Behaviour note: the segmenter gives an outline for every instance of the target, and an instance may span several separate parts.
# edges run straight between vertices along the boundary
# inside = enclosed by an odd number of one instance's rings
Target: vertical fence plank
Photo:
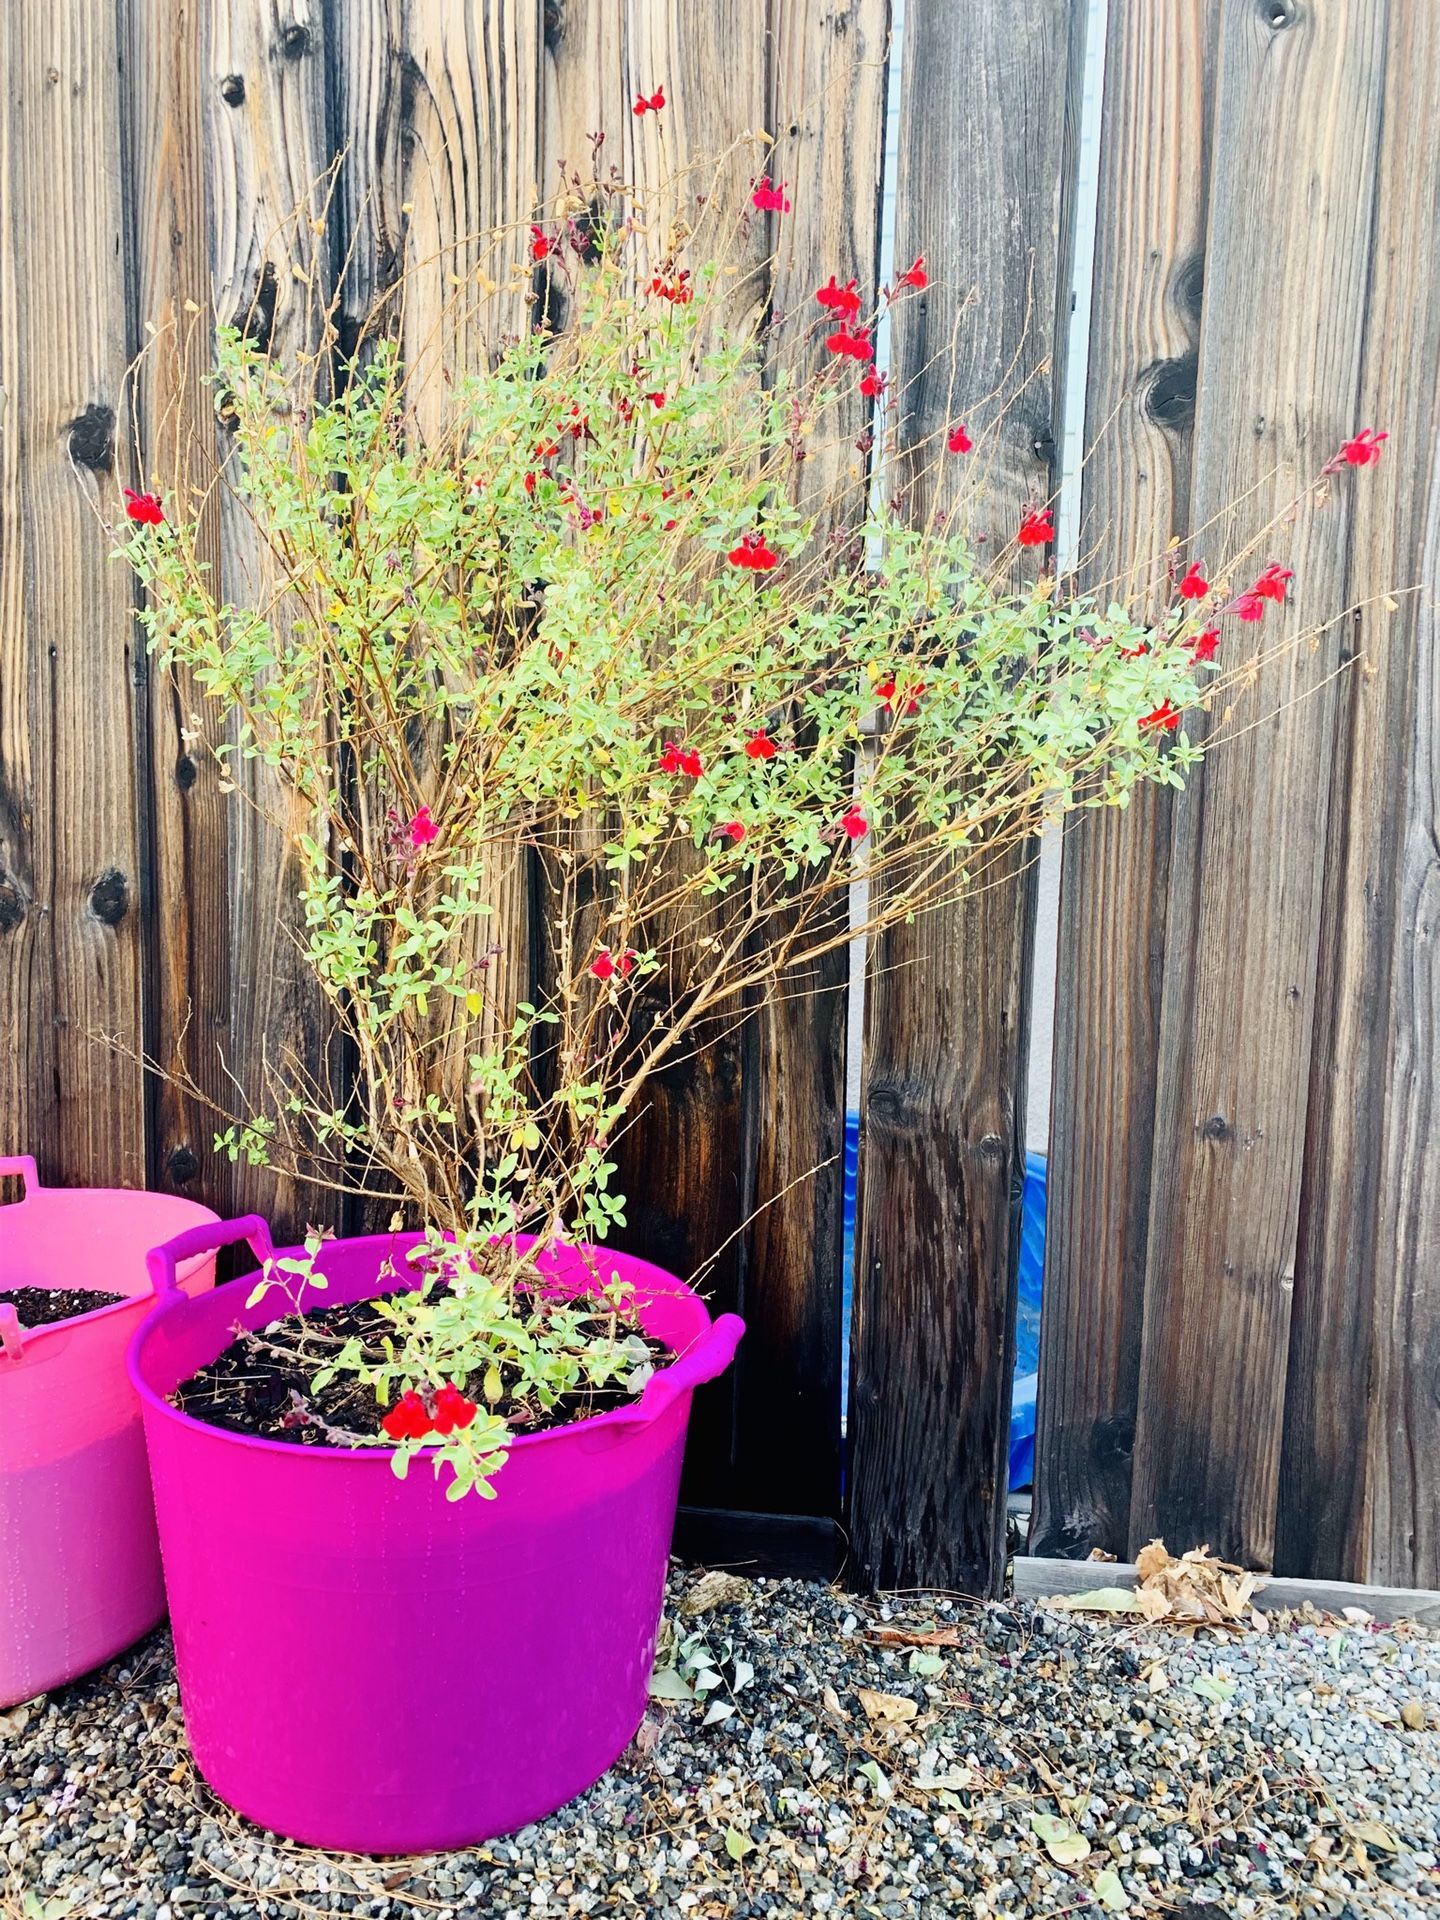
[[[167,674],[142,657],[146,704],[144,800],[148,816],[146,1031],[149,1057],[166,1071],[185,1066],[200,1090],[197,1096],[160,1074],[147,1075],[147,1162],[150,1184],[203,1197],[223,1214],[241,1211],[238,1170],[209,1151],[216,1120],[205,1099],[225,1103],[233,1093],[214,1037],[227,1018],[231,950],[228,809],[215,760],[189,750],[189,717],[203,707],[204,694],[182,668]],[[125,427],[133,427],[144,472],[133,475],[137,485],[158,486],[170,499],[186,500],[210,478],[214,450],[199,438],[214,403],[205,381],[211,365],[209,206],[204,170],[206,90],[212,87],[199,11],[183,9],[160,32],[152,0],[124,0],[121,96],[126,141],[130,348],[138,355]],[[219,569],[218,515],[211,513],[205,528],[207,563]]]
[[[319,351],[330,290],[325,212],[330,154],[326,110],[324,44],[318,8],[303,0],[206,0],[205,170],[209,188],[212,300],[216,322],[243,328],[282,359]],[[299,949],[298,869],[285,847],[288,800],[275,776],[254,760],[237,766],[228,811],[228,944],[222,928],[209,932],[218,971],[210,1023],[188,1035],[188,1055],[196,1064],[218,1047],[231,1103],[266,1112],[272,1104],[271,1076],[287,1060],[338,1101],[344,1070],[335,1030]],[[307,1222],[332,1223],[339,1217],[338,1197],[277,1171],[239,1168],[235,1177],[235,1201],[268,1214],[278,1237],[298,1233]],[[217,509],[220,576],[226,596],[242,604],[271,592],[275,571],[244,506],[222,487]],[[217,425],[217,456],[223,464],[232,449],[223,421]],[[174,881],[188,887],[200,849],[194,849]],[[187,909],[167,892],[157,903],[162,915]]]
[[[1151,787],[1136,793],[1128,810],[1075,815],[1065,827],[1060,908],[1053,1102],[1031,1551],[1081,1557],[1096,1546],[1123,1555],[1127,1544],[1144,1287],[1171,811],[1171,790]],[[1188,533],[1191,451],[1204,260],[1209,122],[1218,0],[1178,0],[1162,8],[1110,8],[1102,117],[1080,542],[1081,587],[1148,593],[1171,538]]]
[[[127,350],[116,22],[113,9],[6,7],[0,20],[0,393],[0,910],[0,1029],[6,1035],[0,1072],[0,1149],[36,1153],[44,1175],[55,1181],[142,1184],[144,1176],[140,888],[131,598],[123,571],[109,563],[106,520],[116,513],[115,434]]]
[[[1440,1184],[1433,1147],[1440,1054],[1440,961],[1435,824],[1440,814],[1440,697],[1435,607],[1440,581],[1440,286],[1433,271],[1432,227],[1440,190],[1440,152],[1432,136],[1440,110],[1440,24],[1424,9],[1389,12],[1378,214],[1370,261],[1363,384],[1354,423],[1386,426],[1391,437],[1378,470],[1337,482],[1355,491],[1348,599],[1356,610],[1346,641],[1363,659],[1346,680],[1337,787],[1344,795],[1330,840],[1307,1148],[1282,1459],[1276,1565],[1287,1574],[1427,1586],[1440,1585],[1440,1542],[1433,1491],[1440,1482],[1440,1426],[1433,1386],[1440,1346]]]
[[[335,6],[331,87],[339,166],[334,221],[340,300],[337,329],[343,354],[376,333],[398,335],[406,363],[413,430],[433,441],[454,430],[456,384],[486,366],[508,334],[523,333],[531,322],[526,283],[514,270],[528,257],[527,226],[536,206],[540,115],[540,13],[533,0],[453,5],[446,0],[368,0]],[[477,1017],[455,1000],[434,1015],[445,1042],[438,1071],[449,1103],[459,1111],[469,1050],[494,1044],[533,989],[532,882],[528,852],[517,834],[501,830],[490,835],[485,890],[494,915],[468,936],[472,978],[485,980],[485,1002]],[[441,769],[445,727],[437,722],[411,743],[411,763],[426,798]],[[384,1202],[354,1209],[356,1222],[378,1223]]]
[[[875,942],[868,982],[861,1218],[857,1248],[852,1358],[850,1528],[855,1574],[869,1586],[935,1584],[997,1592],[1003,1573],[1008,1410],[1013,1351],[1028,984],[1034,892],[1026,861],[1018,852],[972,896]],[[1054,0],[1017,12],[992,0],[910,7],[905,25],[897,247],[902,264],[923,251],[932,277],[928,292],[896,313],[896,357],[904,444],[931,443],[959,415],[999,432],[976,528],[1002,549],[1026,505],[1049,495],[1059,389],[1053,366],[1058,289],[1064,279],[1072,9]],[[934,512],[938,496],[922,476],[913,510]],[[974,285],[980,297],[956,322],[958,306]]]
[[[753,1156],[752,1221],[744,1241],[743,1309],[749,1330],[735,1378],[735,1472],[731,1502],[746,1509],[829,1516],[838,1514],[841,1492],[840,1438],[845,1078],[849,956],[838,946],[760,1011],[746,1035],[745,1084],[747,1157]],[[812,295],[831,273],[872,287],[878,278],[880,185],[885,100],[888,0],[839,0],[820,14],[799,0],[770,0],[770,129],[777,135],[772,171],[787,182],[793,211],[780,222],[770,302],[784,341],[795,343],[819,311]],[[870,405],[856,392],[832,418],[825,445],[813,445],[799,475],[801,501],[834,494],[833,517],[818,532],[845,558],[845,531],[864,514],[870,462],[857,443],[870,421]],[[807,372],[824,360],[823,328],[812,327]]]
[[[1265,1568],[1273,1561],[1282,1420],[1337,702],[1338,629],[1330,628],[1319,647],[1273,653],[1236,709],[1238,726],[1175,803],[1132,1513],[1132,1549],[1162,1528],[1176,1550],[1207,1540],[1225,1556]],[[1212,569],[1285,506],[1343,436],[1356,407],[1381,104],[1384,14],[1357,0],[1327,10],[1222,6],[1192,514]],[[1268,630],[1267,645],[1344,605],[1348,498],[1338,495],[1323,511],[1310,501],[1239,572],[1281,553],[1296,573],[1295,604]]]
[[[746,183],[755,169],[750,145],[734,146],[741,134],[764,127],[766,107],[766,0],[675,0],[663,7],[619,11],[598,0],[563,6],[547,32],[547,194],[555,191],[559,163],[590,181],[592,135],[605,133],[595,164],[653,196],[682,170],[723,155],[724,165],[698,167],[666,196],[666,213],[647,212],[648,245],[662,247],[671,212],[695,225],[705,212],[698,195],[714,210],[748,206]],[[649,1256],[683,1277],[704,1270],[702,1285],[714,1307],[743,1307],[744,1245],[739,1231],[751,1206],[754,1171],[745,1154],[744,1035],[733,1026],[654,1075],[616,1151],[629,1222],[616,1243]],[[688,1503],[707,1508],[734,1506],[737,1378],[732,1372],[694,1402],[684,1495]],[[767,288],[753,273],[765,254],[763,222],[722,226],[743,302],[759,302]],[[668,104],[663,115],[637,118],[631,111],[636,95],[664,85]],[[724,72],[724,86],[707,86],[705,75]],[[683,947],[675,947],[671,964],[682,965]]]

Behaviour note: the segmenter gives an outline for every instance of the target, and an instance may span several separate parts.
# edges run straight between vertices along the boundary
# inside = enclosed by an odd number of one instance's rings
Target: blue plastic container
[[[1018,1283],[1015,1374],[1012,1393],[1009,1456],[1009,1484],[1012,1490],[1028,1486],[1033,1478],[1033,1468],[1041,1304],[1045,1246],[1047,1161],[1044,1155],[1029,1152],[1026,1157]],[[858,1175],[860,1118],[853,1112],[846,1115],[844,1158],[844,1333],[842,1387],[842,1419],[848,1404],[849,1343],[854,1272],[854,1245]]]

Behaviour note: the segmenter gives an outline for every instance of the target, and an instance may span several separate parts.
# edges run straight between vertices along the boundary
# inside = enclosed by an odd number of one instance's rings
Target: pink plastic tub
[[[163,1618],[164,1595],[139,1411],[123,1365],[127,1342],[152,1303],[145,1255],[158,1237],[217,1217],[191,1200],[137,1191],[42,1188],[30,1157],[0,1157],[0,1175],[22,1175],[25,1197],[0,1209],[0,1287],[82,1288],[121,1292],[129,1297],[97,1311],[34,1329],[17,1328],[13,1308],[0,1308],[11,1329],[8,1343],[0,1340],[0,1708],[31,1697],[103,1663]],[[190,1261],[180,1275],[187,1293],[211,1286],[214,1255]]]
[[[490,1501],[471,1494],[452,1504],[422,1455],[398,1481],[387,1450],[308,1449],[211,1428],[176,1410],[165,1397],[228,1344],[236,1321],[251,1328],[275,1317],[274,1299],[244,1308],[244,1282],[197,1300],[168,1299],[135,1335],[128,1364],[143,1407],[185,1720],[197,1765],[217,1794],[253,1821],[304,1842],[368,1853],[418,1852],[476,1843],[544,1816],[593,1783],[629,1743],[642,1717],[656,1640],[692,1389],[728,1365],[744,1326],[733,1314],[712,1322],[700,1298],[665,1272],[636,1259],[602,1251],[601,1262],[635,1287],[643,1325],[681,1357],[652,1377],[639,1403],[572,1426],[517,1439]],[[328,1244],[316,1262],[329,1282],[316,1304],[333,1306],[375,1294],[384,1257],[413,1245],[416,1237],[383,1235]],[[262,1260],[271,1254],[265,1223],[253,1217],[184,1235],[151,1257],[158,1288],[170,1285],[176,1260],[245,1237]],[[558,1287],[583,1287],[590,1275],[579,1250],[549,1257],[542,1271]]]

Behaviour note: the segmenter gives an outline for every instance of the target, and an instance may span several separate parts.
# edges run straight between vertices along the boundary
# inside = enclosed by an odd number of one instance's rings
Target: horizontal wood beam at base
[[[1429,1589],[1410,1589],[1334,1581],[1262,1577],[1263,1584],[1254,1597],[1258,1610],[1298,1609],[1307,1604],[1322,1612],[1339,1612],[1348,1607],[1362,1609],[1382,1625],[1408,1619],[1430,1626],[1440,1625],[1440,1592]],[[1013,1562],[1012,1593],[1015,1598],[1035,1601],[1055,1596],[1076,1594],[1101,1587],[1133,1587],[1136,1582],[1136,1568],[1131,1564],[1099,1561],[1017,1556]]]
[[[835,1579],[845,1558],[846,1540],[834,1519],[682,1506],[678,1514],[673,1551],[682,1560],[745,1574],[795,1578],[827,1582]]]

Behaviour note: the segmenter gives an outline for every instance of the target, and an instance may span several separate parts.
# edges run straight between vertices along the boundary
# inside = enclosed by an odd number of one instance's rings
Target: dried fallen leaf
[[[1089,1842],[1069,1822],[1050,1815],[1032,1814],[1030,1818],[1031,1828],[1044,1844],[1052,1859],[1062,1865],[1073,1865],[1086,1858],[1090,1851]]]
[[[825,1712],[840,1722],[847,1722],[850,1717],[832,1686],[826,1684],[821,1693],[821,1703]]]
[[[1136,1565],[1137,1578],[1143,1581],[1164,1570],[1171,1564],[1171,1558],[1162,1541],[1154,1539],[1137,1554]]]
[[[914,1719],[919,1711],[917,1703],[909,1698],[861,1687],[856,1690],[858,1700],[867,1717],[882,1724],[902,1723]]]
[[[1412,1700],[1405,1702],[1401,1709],[1401,1719],[1407,1730],[1420,1731],[1426,1727],[1426,1710],[1420,1702]]]
[[[753,1594],[753,1588],[748,1580],[721,1570],[714,1570],[704,1573],[681,1599],[678,1610],[682,1617],[691,1618],[749,1600]]]
[[[927,1648],[960,1646],[966,1638],[958,1628],[948,1627],[929,1630],[915,1630],[890,1626],[878,1626],[870,1630],[870,1637],[880,1645]]]
[[[922,1773],[916,1776],[912,1784],[918,1790],[925,1793],[972,1791],[978,1790],[984,1784],[980,1775],[968,1767],[954,1767],[937,1774]]]
[[[1370,1847],[1377,1847],[1385,1851],[1396,1852],[1401,1851],[1401,1842],[1390,1828],[1382,1823],[1374,1821],[1351,1822],[1347,1828],[1348,1837]]]

